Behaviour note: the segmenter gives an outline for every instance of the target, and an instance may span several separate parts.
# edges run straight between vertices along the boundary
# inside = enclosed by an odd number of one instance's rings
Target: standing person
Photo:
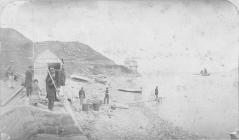
[[[58,83],[59,81],[58,85],[60,86],[60,95],[64,96],[66,94],[67,98],[68,96],[67,97],[68,93],[66,93],[65,89],[66,74],[65,72],[64,65],[64,60],[62,59],[60,60],[62,61],[61,68],[58,72]]]
[[[7,74],[9,82],[9,87],[13,89],[14,87],[13,83],[14,85],[14,74],[15,72],[14,61],[10,61],[10,64],[7,69]]]
[[[66,75],[65,70],[62,64],[62,68],[60,72],[60,84],[61,86],[65,86],[66,79]]]
[[[62,57],[61,62],[62,60],[62,64],[64,64],[64,59]]]
[[[56,80],[55,84],[57,87],[58,88],[59,86],[59,89],[61,85],[60,82],[60,78],[61,70],[54,69],[55,71],[55,80]],[[57,97],[56,92],[55,95],[55,101],[58,101],[56,102],[60,101]]]
[[[32,87],[32,94],[30,96],[30,103],[35,106],[37,106],[38,103],[40,98],[40,94],[41,90],[38,84],[38,80],[36,78],[33,82]]]
[[[59,75],[61,75],[59,77],[59,81],[61,88],[61,92],[64,96],[65,89],[66,75],[63,65],[62,64],[62,68]]]
[[[208,73],[206,68],[204,68],[204,75],[208,75]]]
[[[79,92],[79,97],[81,106],[83,104],[83,100],[85,97],[85,92],[83,88],[82,86]]]
[[[107,86],[105,93],[104,102],[104,104],[109,104],[109,91]]]
[[[200,72],[201,75],[204,75],[204,73],[202,69]]]
[[[25,73],[25,84],[27,97],[29,97],[29,94],[30,96],[32,91],[32,87],[33,73],[33,67],[31,66],[29,66],[27,71]]]
[[[50,69],[50,74],[49,76],[49,72],[46,79],[46,88],[47,92],[48,104],[48,108],[49,110],[53,110],[54,104],[54,102],[56,98],[57,87],[56,86],[56,77],[55,70],[52,66]]]
[[[158,86],[156,86],[155,90],[156,102],[158,99]]]

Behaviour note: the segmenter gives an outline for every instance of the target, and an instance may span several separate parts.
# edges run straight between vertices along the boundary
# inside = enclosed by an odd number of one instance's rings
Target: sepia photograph
[[[0,140],[239,140],[239,22],[239,0],[0,0]]]

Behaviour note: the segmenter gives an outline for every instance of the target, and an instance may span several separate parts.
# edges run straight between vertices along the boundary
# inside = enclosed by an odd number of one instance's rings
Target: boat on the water
[[[232,132],[230,134],[231,140],[238,140],[239,138],[239,132],[237,131]]]

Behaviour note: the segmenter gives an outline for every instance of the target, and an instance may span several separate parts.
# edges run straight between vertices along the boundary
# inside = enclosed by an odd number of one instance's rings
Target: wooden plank
[[[3,100],[2,99],[1,106],[5,106],[15,98],[24,88],[22,85],[21,87],[16,90],[8,99]]]

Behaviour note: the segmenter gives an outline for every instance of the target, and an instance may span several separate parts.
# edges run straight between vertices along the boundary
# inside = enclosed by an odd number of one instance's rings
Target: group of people
[[[33,105],[37,105],[37,101],[39,96],[39,94],[41,91],[38,85],[38,81],[37,79],[33,79],[33,67],[31,66],[29,66],[27,71],[25,73],[25,79],[24,84],[26,89],[26,93],[27,97],[30,97],[30,103],[35,104]],[[16,73],[15,68],[14,61],[10,61],[10,65],[7,67],[6,76],[8,77],[9,87],[9,88],[14,89],[14,82],[16,78],[14,77],[16,77]]]
[[[55,70],[54,67],[50,67],[46,78],[45,80],[46,84],[46,93],[47,93],[46,97],[48,100],[48,108],[49,110],[53,110],[54,106],[54,102],[60,100],[57,98],[57,94],[58,96],[61,89],[61,93],[65,91],[64,86],[65,86],[66,76],[63,65],[61,69],[62,70]],[[34,75],[33,68],[32,66],[29,66],[27,71],[25,73],[25,78],[26,96],[30,98],[30,102],[31,104],[36,106],[40,98],[40,93],[42,92],[38,84],[38,80],[37,79],[33,79]],[[86,95],[83,87],[81,87],[81,89],[79,91],[79,96],[81,106],[84,102],[85,97],[86,99]],[[104,102],[105,104],[109,104],[109,90],[107,86],[105,93]],[[71,98],[68,96],[67,98],[69,102],[72,102]]]
[[[53,67],[49,68],[47,76],[45,80],[46,84],[46,93],[47,93],[46,97],[48,100],[48,108],[49,110],[53,110],[55,100],[56,101],[60,101],[57,97],[57,95],[60,91],[64,93],[68,93],[65,90],[65,86],[66,76],[63,65],[62,65],[61,70],[57,70]],[[33,79],[34,75],[33,67],[29,66],[27,71],[25,73],[25,80],[26,96],[30,98],[30,102],[31,104],[36,106],[38,104],[40,97],[40,93],[42,92],[38,84],[38,80],[37,79]],[[10,88],[14,88],[14,75],[15,71],[14,66],[14,61],[11,61],[9,66],[7,70],[7,75],[9,79],[9,86]],[[84,102],[84,98],[85,100],[86,96],[83,86],[79,91],[79,98],[81,106]],[[107,85],[104,96],[104,104],[109,104],[110,97],[109,90],[109,85]],[[161,98],[159,98],[158,93],[159,95],[158,86],[156,86],[155,91],[155,95],[156,101],[160,102]],[[207,73],[207,72],[206,68],[201,74]],[[69,102],[73,102],[71,98],[67,98]],[[63,64],[64,64],[63,60],[62,59]]]
[[[45,80],[46,84],[46,93],[47,93],[46,97],[48,100],[48,108],[49,110],[53,110],[55,100],[56,101],[60,101],[57,97],[57,95],[60,91],[63,92],[65,91],[65,86],[66,76],[63,65],[62,66],[61,70],[56,71],[53,66],[49,68],[47,76]],[[32,66],[29,66],[27,71],[25,73],[25,80],[24,84],[26,89],[26,96],[30,98],[30,102],[31,104],[36,106],[38,104],[40,97],[40,93],[42,92],[38,84],[38,80],[37,79],[33,79],[34,75],[34,71]],[[9,86],[10,88],[14,88],[14,61],[11,61],[9,66],[7,70],[7,74],[9,79]],[[85,100],[86,96],[83,86],[79,91],[79,97],[81,106],[84,102],[84,98]],[[109,104],[110,97],[109,90],[108,86],[107,86],[105,91],[104,98],[104,104]],[[160,102],[160,98],[158,96],[159,91],[158,90],[158,86],[156,86],[155,91],[155,95],[156,101]],[[68,101],[72,102],[73,101],[69,98],[68,97]]]
[[[47,76],[45,80],[46,84],[46,93],[47,93],[46,97],[48,100],[48,110],[52,110],[54,106],[54,102],[59,100],[56,95],[60,92],[61,89],[61,92],[65,92],[65,86],[66,76],[63,65],[62,64],[61,70],[57,70],[53,67],[49,68]],[[25,78],[24,85],[26,89],[26,95],[30,100],[30,104],[37,106],[38,103],[40,99],[40,94],[42,91],[39,86],[38,81],[39,83],[38,79],[34,79],[34,73],[33,66],[29,66],[25,73]],[[14,82],[15,70],[14,61],[10,61],[10,65],[7,67],[6,76],[8,77],[9,87],[13,89],[14,87]],[[79,92],[79,96],[81,106],[82,105],[86,96],[86,95],[84,90],[82,86]],[[104,104],[109,104],[109,99],[110,99],[108,86],[106,87],[104,98]],[[68,101],[72,102],[70,98],[68,98]],[[64,64],[63,60],[62,59],[63,64]]]
[[[33,67],[31,66],[29,66],[27,71],[25,73],[25,81],[26,93],[27,97],[30,97],[30,103],[36,106],[40,98],[40,94],[41,90],[38,84],[38,80],[36,79],[33,80],[33,72],[34,74]]]
[[[56,94],[59,92],[59,88],[65,86],[65,75],[64,68],[62,68],[57,77],[55,69],[52,67],[49,68],[48,73],[45,81],[46,83],[46,91],[47,95],[46,97],[48,100],[48,109],[51,110],[53,109],[55,100],[56,101],[58,101]],[[30,104],[35,105],[35,107],[38,103],[40,98],[40,93],[42,92],[38,84],[38,80],[37,79],[33,79],[34,75],[33,67],[31,66],[29,66],[27,71],[25,73],[25,80],[24,84],[26,89],[26,94],[30,99]]]

